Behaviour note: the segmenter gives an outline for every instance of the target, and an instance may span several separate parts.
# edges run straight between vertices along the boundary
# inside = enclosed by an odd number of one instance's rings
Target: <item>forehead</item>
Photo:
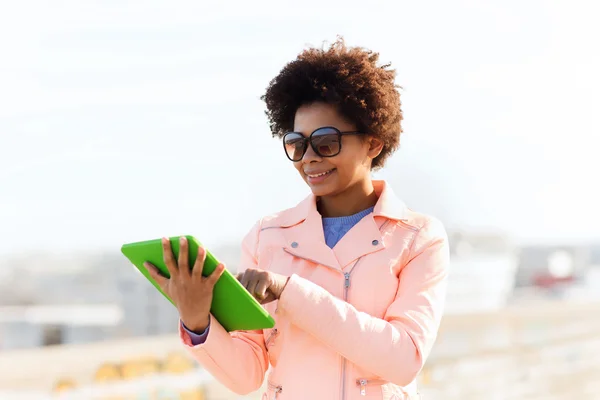
[[[345,119],[337,110],[333,105],[319,102],[301,106],[295,114],[293,131],[307,135],[319,128],[325,126],[332,126],[342,131],[355,130],[356,128],[353,124]]]

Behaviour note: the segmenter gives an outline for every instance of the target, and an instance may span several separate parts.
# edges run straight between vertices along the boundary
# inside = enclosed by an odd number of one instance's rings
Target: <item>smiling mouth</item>
[[[321,173],[315,174],[306,174],[307,177],[311,178],[315,178],[322,177],[331,173],[336,169],[334,168],[332,169]]]

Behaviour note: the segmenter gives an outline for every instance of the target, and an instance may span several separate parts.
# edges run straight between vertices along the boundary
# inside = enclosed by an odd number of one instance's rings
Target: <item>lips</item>
[[[305,172],[305,175],[308,177],[313,179],[325,176],[329,174],[335,170],[335,168],[332,169],[320,172]]]

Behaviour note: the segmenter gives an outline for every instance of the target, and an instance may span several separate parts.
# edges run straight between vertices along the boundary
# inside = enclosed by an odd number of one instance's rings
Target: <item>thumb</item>
[[[282,276],[278,280],[276,297],[279,298],[287,285],[289,278],[290,277]]]

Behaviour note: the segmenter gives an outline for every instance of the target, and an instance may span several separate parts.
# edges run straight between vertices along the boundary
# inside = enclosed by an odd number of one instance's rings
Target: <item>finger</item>
[[[206,258],[206,251],[203,247],[199,247],[197,257],[195,261],[194,266],[192,270],[192,277],[197,278],[201,278]]]
[[[212,288],[217,283],[220,277],[221,277],[225,270],[225,268],[224,264],[219,263],[221,264],[218,264],[214,271],[207,277],[207,282]]]
[[[178,267],[179,271],[183,276],[188,277],[190,276],[189,264],[188,243],[186,237],[180,237],[180,245],[178,261]]]
[[[236,280],[240,281],[240,283],[243,276],[243,272],[238,272],[235,276]]]
[[[247,270],[243,272],[240,281],[240,283],[247,289],[248,284],[252,277],[252,272],[251,270]]]
[[[250,280],[247,285],[246,288],[251,295],[254,296],[255,296],[256,290],[257,284],[258,286],[259,281],[257,278],[257,276],[254,276],[253,279]]]
[[[144,267],[146,268],[150,275],[163,290],[164,291],[169,281],[169,279],[163,276],[160,272],[157,267],[152,264],[148,262],[144,262]]]
[[[276,300],[276,297],[269,291],[267,291],[265,297],[258,299],[259,303],[262,304],[266,304]]]
[[[171,277],[177,276],[178,272],[177,264],[174,258],[173,253],[171,247],[170,241],[167,237],[162,239],[163,255],[163,259],[165,263]]]
[[[267,279],[261,279],[257,284],[254,290],[254,296],[259,300],[263,300],[266,298],[267,292],[268,287],[269,289],[270,283],[268,279]]]

